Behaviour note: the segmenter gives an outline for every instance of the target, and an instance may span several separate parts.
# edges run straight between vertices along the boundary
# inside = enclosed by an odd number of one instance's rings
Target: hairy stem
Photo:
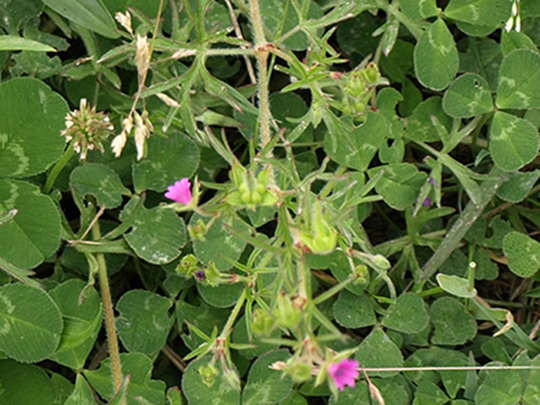
[[[105,321],[105,325],[107,336],[113,378],[115,391],[118,392],[122,385],[123,376],[122,375],[118,340],[115,326],[114,313],[108,278],[106,263],[105,258],[103,253],[98,253],[96,256],[98,264],[98,275],[102,299]],[[94,240],[99,240],[101,237],[99,223],[96,223],[92,230]]]
[[[270,129],[269,120],[270,122],[268,87],[268,58],[269,54],[268,45],[265,36],[259,7],[258,0],[250,0],[251,22],[255,38],[255,53],[257,60],[259,86],[258,91],[260,118],[260,139],[261,147],[263,150],[270,141]],[[267,157],[271,157],[271,152],[268,152]]]

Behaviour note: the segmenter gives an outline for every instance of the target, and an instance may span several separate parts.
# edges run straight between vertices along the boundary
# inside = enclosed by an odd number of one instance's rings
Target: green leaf
[[[511,271],[520,277],[527,278],[532,277],[540,268],[540,243],[525,234],[518,232],[510,232],[505,237],[503,241],[503,250],[508,259],[508,265]]]
[[[368,404],[372,403],[367,383],[364,381],[358,381],[353,388],[347,388],[342,392],[339,393],[339,396],[331,395],[329,405],[349,405],[364,404]],[[371,376],[371,372],[369,375]]]
[[[499,26],[509,18],[511,14],[511,10],[512,2],[504,0],[452,0],[443,12],[448,18],[476,25]]]
[[[115,22],[108,11],[100,0],[42,0],[46,5],[69,20],[79,25],[108,38],[119,38],[120,36],[116,30],[116,26]]]
[[[445,394],[438,386],[431,382],[423,382],[417,386],[415,393],[415,397],[414,402],[415,405],[442,405],[447,403],[449,399]]]
[[[501,405],[517,405],[520,401],[524,383],[519,371],[513,370],[487,370],[483,372],[487,375],[478,389],[475,396],[476,405],[491,405],[495,403]]]
[[[202,298],[209,304],[217,308],[227,308],[233,306],[237,301],[241,294],[244,287],[242,283],[229,284],[224,284],[216,286],[206,285],[198,283],[197,285],[197,289]]]
[[[44,370],[34,365],[22,364],[12,360],[1,360],[0,363],[0,393],[0,403],[3,405],[33,405],[56,404],[56,393],[53,385]]]
[[[277,351],[269,352],[259,357],[253,364],[250,369],[246,386],[244,388],[242,398],[242,405],[272,405],[286,398],[294,383],[289,375],[283,376],[282,372],[270,368],[271,365],[278,361],[285,361],[290,358],[290,354],[288,350],[279,350]]]
[[[89,384],[81,374],[78,374],[76,378],[75,389],[64,403],[63,405],[94,405],[96,404],[93,392]]]
[[[159,192],[165,191],[170,185],[184,177],[189,178],[194,174],[199,164],[199,150],[196,144],[183,134],[177,132],[168,134],[168,138],[157,136],[152,138],[148,143],[148,155],[145,159],[133,165],[133,180],[136,192],[140,193],[146,190],[153,190]]]
[[[497,191],[497,196],[502,199],[509,202],[518,203],[524,200],[529,194],[532,188],[536,183],[540,177],[540,170],[536,170],[529,172],[512,172],[508,173],[508,180],[504,183],[501,186]]]
[[[477,293],[473,287],[472,291],[468,280],[454,275],[438,274],[436,278],[438,283],[443,290],[455,296],[465,298],[472,298],[476,297]]]
[[[71,186],[78,190],[83,196],[90,194],[95,196],[100,206],[104,206],[108,208],[115,208],[122,204],[122,195],[127,195],[131,194],[130,190],[124,187],[117,173],[112,169],[102,164],[92,163],[88,163],[81,166],[76,167],[72,172],[70,176],[70,182]]]
[[[162,405],[165,400],[165,392],[166,386],[163,381],[151,379],[152,371],[152,360],[144,354],[138,353],[122,353],[120,356],[122,367],[122,374],[131,376],[130,383],[127,392],[127,405],[141,405],[133,397],[139,396],[153,404],[158,405]],[[106,358],[101,364],[98,370],[84,370],[83,373],[95,390],[104,398],[108,400],[112,399],[115,393],[112,377],[111,365],[110,358]]]
[[[21,362],[35,362],[43,360],[53,354],[59,344],[63,325],[61,314],[53,300],[42,290],[17,283],[0,287],[0,349],[9,356]]]
[[[458,345],[463,344],[467,341],[474,338],[477,332],[477,327],[475,319],[458,300],[448,297],[443,297],[438,299],[431,305],[430,312],[431,321],[435,328],[435,330],[431,340],[433,345]]]
[[[172,209],[156,207],[150,210],[143,207],[141,212],[133,224],[131,232],[125,235],[124,238],[137,255],[152,264],[164,264],[170,262],[180,255],[180,250],[186,242],[186,236],[185,225],[183,221]]]
[[[423,86],[433,90],[441,90],[448,86],[457,74],[459,62],[458,53],[453,37],[451,33],[442,19],[438,19],[422,35],[415,47],[414,58],[414,65],[417,78]]]
[[[419,192],[427,177],[426,173],[418,171],[415,165],[407,163],[400,163],[376,167],[368,171],[369,177],[372,178],[377,175],[381,170],[385,172],[375,187],[376,192],[383,197],[385,202],[391,207],[397,210],[403,210],[412,205],[416,200]]]
[[[490,141],[489,148],[493,159],[496,165],[500,168],[507,171],[515,171],[533,161],[538,152],[540,144],[539,136],[537,130],[529,121],[501,111],[496,112],[491,124],[490,133]]]
[[[416,20],[420,20],[431,17],[437,16],[441,10],[437,7],[436,0],[426,0],[422,1],[414,0],[399,0],[399,4],[404,14]]]
[[[207,405],[211,403],[213,405],[240,405],[240,385],[235,385],[225,377],[220,361],[217,361],[214,366],[216,369],[216,375],[212,385],[210,385],[203,380],[199,371],[202,367],[206,367],[211,361],[211,357],[204,357],[190,363],[183,374],[182,383],[182,391],[190,405]],[[229,373],[236,373],[236,370],[229,370]]]
[[[54,288],[50,293],[51,298],[53,299],[60,310],[64,323],[64,327],[59,345],[54,355],[50,358],[58,363],[69,367],[75,370],[82,369],[93,347],[102,324],[102,310],[101,301],[99,296],[95,289],[91,287],[84,291],[86,285],[82,280],[76,279],[71,279]]]
[[[220,271],[229,270],[232,266],[231,262],[222,259],[226,257],[232,260],[237,260],[246,247],[246,242],[243,240],[234,236],[226,231],[223,226],[224,219],[218,218],[207,231],[204,240],[193,240],[193,247],[195,254],[200,261],[207,265],[213,262]],[[245,233],[249,233],[249,227],[242,221],[237,220],[232,222],[231,226],[235,228],[239,231]],[[210,218],[204,218],[195,213],[191,218],[190,222],[190,226],[195,225],[202,218],[207,224]]]
[[[426,306],[421,298],[417,294],[411,293],[406,293],[398,297],[395,305],[391,306],[388,313],[383,318],[381,323],[388,328],[400,332],[409,334],[413,333],[417,333],[423,330],[429,323],[429,316],[426,309]]]
[[[158,295],[152,292],[144,290],[131,290],[121,297],[116,306],[119,316],[116,323],[119,336],[125,348],[131,352],[140,352],[149,355],[155,354],[165,346],[167,337],[170,331],[172,325],[171,318],[168,313],[173,303],[170,299]]]
[[[434,96],[418,104],[409,120],[405,134],[407,138],[423,142],[430,142],[441,141],[441,138],[433,123],[433,117],[436,117],[440,124],[449,131],[452,124],[452,119],[447,114],[443,108],[442,97]]]
[[[344,289],[340,294],[333,306],[333,314],[336,322],[345,327],[355,329],[374,325],[376,322],[375,311],[374,313],[373,305],[367,296],[363,295],[358,296]]]
[[[469,73],[463,75],[456,79],[446,91],[443,100],[443,108],[447,114],[455,118],[470,118],[479,115],[488,113],[493,110],[493,102],[489,85],[486,80],[478,75]]]
[[[499,43],[491,39],[486,38],[480,39],[471,38],[469,42],[469,46],[466,52],[460,54],[460,70],[478,74],[484,77],[488,82],[492,91],[495,92],[497,88],[497,82],[500,68],[503,58],[500,45]]]
[[[56,52],[56,49],[52,47],[33,40],[28,39],[16,36],[8,35],[2,35],[0,38],[0,51],[22,51],[20,50],[39,52]]]
[[[197,306],[191,305],[183,301],[179,300],[176,303],[176,317],[179,327],[183,329],[183,323],[188,322],[192,324],[209,336],[211,335],[213,330],[216,329],[220,330],[225,324],[230,311],[222,309],[215,308],[207,304],[203,301]],[[182,337],[187,346],[193,351],[205,341],[193,332],[191,335],[185,334]]]
[[[60,217],[57,206],[53,202],[51,198],[40,193],[37,187],[26,182],[15,180],[0,180],[0,212],[16,208],[18,212],[14,219],[0,227],[0,256],[15,266],[27,269],[36,267],[56,251],[60,243]]]
[[[509,108],[516,109],[527,109],[540,107],[540,55],[533,51],[523,49],[519,49],[512,52],[505,57],[502,63],[499,74],[496,104],[498,108],[505,109]]]
[[[389,131],[387,120],[382,115],[372,112],[368,112],[366,122],[361,126],[354,128],[352,132],[346,131],[344,128],[338,127],[342,132],[341,136],[328,132],[325,137],[325,149],[329,156],[335,161],[348,167],[363,171],[366,170],[378,149],[381,147],[387,136]]]
[[[7,32],[13,35],[17,35],[20,29],[24,26],[26,22],[40,15],[43,10],[44,6],[41,0],[27,0],[5,1],[0,2],[0,14],[2,17],[0,20],[0,26],[6,28]]]
[[[413,67],[413,61],[414,45],[408,42],[398,39],[391,53],[387,56],[382,56],[380,65],[384,73],[388,78],[401,83],[405,82],[406,78],[406,75],[412,73]],[[418,2],[415,0],[413,1],[416,5]]]
[[[298,124],[295,119],[300,119],[308,112],[308,108],[303,98],[297,94],[293,93],[275,93],[271,95],[270,100],[271,112],[273,117],[277,122],[280,128],[286,129],[284,134],[286,139],[290,139],[291,134]],[[301,134],[297,134],[301,141],[312,141],[312,127],[308,126]],[[246,137],[247,138],[253,136],[253,132]]]
[[[281,36],[299,25],[299,20],[297,12],[289,0],[259,0],[259,6],[262,19],[265,26],[274,38],[269,39],[274,42],[278,41]],[[297,51],[301,51],[306,49],[308,45],[308,38],[304,32],[297,32],[292,35],[283,42],[284,46]],[[314,2],[310,2],[307,14],[306,19],[316,19],[323,16],[323,12],[319,5]]]
[[[531,38],[525,34],[521,32],[512,31],[508,32],[506,30],[502,30],[501,39],[501,50],[505,56],[513,51],[517,49],[528,49],[537,52],[538,49]]]
[[[43,172],[52,164],[59,159],[65,147],[65,139],[59,134],[65,125],[65,117],[69,110],[67,104],[64,99],[39,80],[30,78],[16,78],[1,84],[0,89],[0,162],[0,177],[26,177]]]
[[[361,343],[358,350],[355,355],[355,359],[359,361],[361,367],[369,368],[386,367],[403,367],[404,360],[400,350],[396,345],[382,330],[377,328],[372,331]],[[389,377],[397,374],[397,372],[369,372],[370,377]]]

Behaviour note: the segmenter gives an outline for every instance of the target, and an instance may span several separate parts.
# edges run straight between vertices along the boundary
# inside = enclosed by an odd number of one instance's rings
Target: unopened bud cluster
[[[365,111],[375,91],[375,87],[387,83],[386,79],[382,78],[376,63],[370,62],[362,69],[357,69],[351,72],[339,76],[339,84],[343,93],[342,101],[337,102],[335,106],[339,109],[346,115],[353,116],[356,121],[361,122],[365,121]]]
[[[268,170],[261,170],[256,177],[254,172],[246,169],[240,165],[233,165],[230,175],[232,181],[235,185],[237,189],[229,194],[225,200],[230,204],[236,206],[244,206],[253,207],[258,205],[265,206],[276,204],[278,198],[267,189],[268,177]]]

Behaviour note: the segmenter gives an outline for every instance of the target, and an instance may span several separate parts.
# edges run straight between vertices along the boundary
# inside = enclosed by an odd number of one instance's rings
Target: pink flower
[[[342,362],[330,365],[328,369],[329,374],[334,380],[336,385],[339,390],[343,391],[345,386],[354,387],[355,383],[355,379],[359,376],[359,371],[356,369],[359,367],[359,363],[354,360],[344,359]]]
[[[165,193],[165,197],[174,201],[181,203],[185,205],[189,205],[193,199],[191,191],[191,184],[188,178],[183,178],[179,181],[178,181],[173,185],[168,187],[168,191]]]

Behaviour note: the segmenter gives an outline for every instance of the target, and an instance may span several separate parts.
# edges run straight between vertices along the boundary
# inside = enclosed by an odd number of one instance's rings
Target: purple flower
[[[200,270],[199,270],[195,272],[195,278],[200,282],[201,282],[205,280],[205,275],[204,271]]]
[[[423,202],[423,206],[425,207],[429,207],[431,205],[431,201],[430,197],[426,197]]]
[[[191,191],[191,184],[188,178],[183,178],[179,181],[175,182],[175,184],[168,187],[168,191],[165,193],[165,197],[174,201],[185,205],[189,205],[193,199]]]
[[[359,363],[357,361],[348,359],[344,359],[342,362],[330,365],[328,369],[329,374],[334,380],[336,385],[339,390],[343,391],[345,386],[354,387],[355,383],[355,379],[359,376],[359,371],[356,369],[359,367]]]

